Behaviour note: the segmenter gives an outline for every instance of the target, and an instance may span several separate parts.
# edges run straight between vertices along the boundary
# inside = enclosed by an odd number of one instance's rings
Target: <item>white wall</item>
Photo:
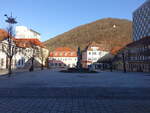
[[[89,63],[86,63],[86,66],[84,62],[83,64],[85,68],[86,67],[91,64],[96,62],[101,58],[108,54],[110,52],[98,50],[100,49],[97,47],[92,47],[91,46],[92,50],[88,50],[82,53],[82,60],[85,61],[91,61],[91,63],[87,62]]]
[[[5,53],[0,50],[0,69],[6,69],[6,57],[7,57]]]
[[[49,57],[49,60],[55,60],[63,62],[65,64],[70,67],[75,67],[77,63],[77,57]]]
[[[14,37],[19,38],[35,38],[40,39],[40,35],[37,33],[31,30],[24,26],[16,26],[16,36]]]
[[[101,58],[110,52],[102,51],[87,51],[87,60],[93,61],[92,62],[92,63],[96,62]]]
[[[16,51],[16,54],[13,56],[12,61],[12,67],[13,69],[20,68],[25,68],[23,67],[27,65],[26,64],[33,56],[33,49],[31,48],[20,48],[18,47]],[[8,44],[6,42],[8,41],[3,41],[1,42],[0,43],[0,69],[6,69],[6,62],[7,56],[5,52],[3,51],[2,50],[2,44],[6,46],[6,52],[8,49],[7,50]],[[36,55],[35,60],[38,61],[40,63],[41,63],[41,59],[37,56]],[[47,49],[47,54],[48,54],[48,50]],[[43,59],[46,60],[46,59],[47,58]],[[46,52],[46,49],[44,49],[45,50]],[[39,47],[38,49],[40,49]]]

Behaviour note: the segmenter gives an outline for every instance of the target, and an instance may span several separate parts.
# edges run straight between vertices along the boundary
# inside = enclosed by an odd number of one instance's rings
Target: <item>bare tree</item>
[[[40,47],[40,57],[39,57],[41,61],[41,70],[45,69],[44,68],[44,63],[43,65],[44,61],[44,54],[43,49],[44,48]]]
[[[50,51],[48,51],[47,56],[45,60],[46,65],[47,69],[51,68],[49,66],[49,59]]]
[[[9,17],[6,15],[5,15],[7,19],[5,21],[9,24],[7,30],[8,34],[7,41],[7,47],[5,47],[4,51],[6,54],[8,58],[8,63],[7,61],[8,65],[8,75],[10,76],[12,73],[12,59],[14,55],[15,53],[16,55],[16,48],[13,42],[14,31],[13,30],[13,25],[17,23],[15,19],[15,18],[12,17],[12,13],[10,17]]]
[[[40,53],[39,58],[41,61],[41,70],[45,69],[44,68],[45,63],[46,63],[47,58],[49,54],[49,50],[48,52],[44,47],[40,47]]]
[[[37,55],[37,48],[35,44],[31,42],[30,43],[32,50],[31,65],[31,66],[29,70],[30,72],[34,71],[34,66],[35,68],[34,63],[35,58]]]
[[[40,64],[41,70],[45,69],[44,68],[45,62],[48,56],[48,52],[44,47],[39,45],[40,46],[38,46],[32,42],[30,42],[33,53],[32,54],[31,62],[32,64],[30,68],[30,71],[34,71],[35,64],[34,63],[36,58],[36,60],[40,60],[41,61],[36,62]]]

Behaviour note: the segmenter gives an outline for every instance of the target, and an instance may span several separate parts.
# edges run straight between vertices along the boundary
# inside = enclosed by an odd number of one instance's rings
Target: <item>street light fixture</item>
[[[11,16],[6,15],[8,14],[3,15],[8,19],[4,21],[6,21],[6,22],[13,25],[13,24],[17,24],[16,18],[14,18],[13,19],[12,14],[11,12]]]

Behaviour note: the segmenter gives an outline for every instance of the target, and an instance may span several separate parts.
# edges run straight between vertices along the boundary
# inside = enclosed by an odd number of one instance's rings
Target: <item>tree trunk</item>
[[[113,70],[112,67],[112,63],[110,63],[110,72],[114,71]]]
[[[41,66],[41,70],[43,70],[43,61],[42,59]]]
[[[32,63],[30,69],[29,70],[30,72],[34,71],[34,57],[32,57],[31,62]]]
[[[46,65],[47,69],[51,68],[49,66],[49,59],[47,57],[46,62],[47,67]]]
[[[44,69],[43,62],[43,58],[42,56],[41,68],[42,71]]]
[[[12,65],[11,61],[12,63],[12,58],[10,56],[9,60],[8,71],[9,78],[11,76],[12,72],[11,65]]]
[[[41,64],[41,70],[45,69],[43,68],[43,64]]]

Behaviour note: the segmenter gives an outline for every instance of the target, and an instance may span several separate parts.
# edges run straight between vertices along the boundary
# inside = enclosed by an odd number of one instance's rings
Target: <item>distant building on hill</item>
[[[102,44],[98,44],[94,42],[93,42],[89,44],[82,53],[82,67],[84,68],[88,68],[92,66],[92,64],[97,63],[97,61],[106,55],[110,53],[109,52],[108,49],[104,48],[105,46]]]
[[[27,38],[25,39],[29,38],[33,38],[40,39],[40,33],[39,33],[32,29],[28,29],[27,27],[23,26],[16,26],[16,36],[14,37],[19,38]]]
[[[77,53],[76,51],[66,47],[61,47],[54,50],[55,51],[50,52],[49,61],[49,67],[52,68],[67,68],[76,67],[77,61]]]
[[[136,10],[134,11],[133,16],[133,40],[135,41],[139,40],[144,37],[149,36],[150,36],[150,0],[148,0]]]

